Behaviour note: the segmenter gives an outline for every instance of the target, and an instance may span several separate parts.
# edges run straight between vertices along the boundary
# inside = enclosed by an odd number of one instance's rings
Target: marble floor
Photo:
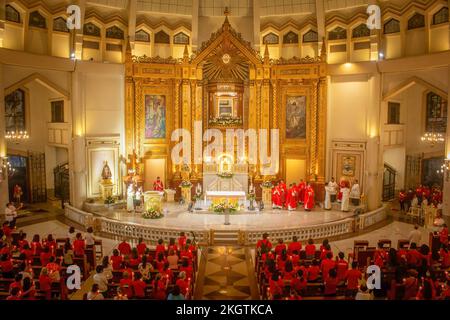
[[[230,214],[230,225],[224,225],[224,215],[209,213],[205,211],[196,211],[189,213],[186,207],[177,205],[165,206],[164,217],[160,219],[150,220],[142,218],[138,213],[130,213],[125,210],[108,210],[96,212],[98,214],[110,219],[124,221],[144,225],[150,225],[160,227],[174,228],[181,227],[196,231],[208,229],[223,230],[232,230],[237,228],[241,230],[255,230],[291,228],[297,226],[311,226],[343,219],[353,216],[353,212],[328,211],[317,208],[313,211],[307,212],[300,209],[296,211],[278,210],[268,210],[249,212],[236,213]]]

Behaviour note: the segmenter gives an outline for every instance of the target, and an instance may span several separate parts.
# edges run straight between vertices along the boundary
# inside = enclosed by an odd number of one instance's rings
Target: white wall
[[[396,182],[395,186],[396,190],[400,190],[400,189],[404,188],[405,172],[406,149],[403,147],[398,148],[392,148],[384,150],[383,158],[384,162],[395,169],[397,173],[396,178]]]
[[[201,16],[199,18],[198,25],[200,26],[198,30],[198,41],[200,47],[203,42],[209,40],[211,36],[211,33],[216,32],[222,25],[224,21],[224,17],[211,17]],[[241,33],[244,40],[254,43],[253,32],[253,17],[232,17],[232,16],[228,18],[231,25],[237,32]]]

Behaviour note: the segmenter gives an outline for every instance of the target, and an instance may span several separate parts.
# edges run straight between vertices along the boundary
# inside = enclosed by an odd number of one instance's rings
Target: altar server
[[[357,206],[359,205],[360,197],[360,187],[357,179],[354,183],[352,186],[350,193],[350,197],[353,205]]]
[[[287,190],[286,182],[285,184],[284,180],[280,180],[279,185],[281,193],[281,199],[282,207],[285,206],[286,202]]]
[[[328,184],[328,187],[330,187],[330,196],[331,202],[335,202],[336,200],[336,196],[338,189],[338,185],[335,180],[333,176]]]
[[[327,210],[331,210],[331,195],[334,190],[335,189],[328,185],[326,186],[325,187],[325,194],[324,209]]]
[[[305,194],[305,190],[306,184],[302,178],[300,182],[298,185],[297,189],[299,199],[299,203],[303,203]]]
[[[304,206],[305,210],[308,211],[312,210],[314,207],[315,202],[314,197],[314,191],[311,185],[310,186],[309,182],[305,189]]]

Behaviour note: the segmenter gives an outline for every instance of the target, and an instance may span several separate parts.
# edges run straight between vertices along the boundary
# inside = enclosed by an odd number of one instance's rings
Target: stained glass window
[[[10,5],[6,5],[5,12],[5,17],[7,21],[11,21],[13,22],[20,23],[20,15],[19,11],[14,8],[14,7]]]
[[[352,30],[352,38],[355,38],[366,37],[370,36],[370,30],[367,26],[365,23],[361,24]]]
[[[143,30],[138,30],[135,35],[135,40],[141,42],[150,42],[150,34]]]
[[[29,21],[29,25],[33,27],[42,28],[44,29],[47,28],[46,24],[46,20],[44,16],[39,13],[41,12],[37,11],[34,11],[30,13]]]
[[[435,25],[449,22],[449,11],[448,7],[443,7],[437,12],[433,15],[433,25]]]
[[[347,31],[344,29],[340,27],[336,27],[336,28],[328,33],[328,38],[329,40],[333,40],[346,39],[347,37]]]
[[[106,38],[119,39],[123,40],[124,38],[124,31],[118,27],[117,26],[113,26],[111,27],[106,29]]]
[[[100,37],[101,36],[100,32],[100,28],[94,24],[89,22],[84,25],[83,31],[84,35],[92,36],[96,37]]]
[[[67,24],[66,20],[62,17],[57,17],[59,18],[54,19],[53,26],[53,30],[56,31],[65,32],[69,32],[68,27],[67,29]]]
[[[298,38],[298,34],[293,32],[294,31],[291,31],[289,32],[283,36],[283,43],[286,44],[297,44],[299,40]]]
[[[167,33],[162,30],[155,34],[155,43],[166,44],[170,44],[170,37]]]
[[[318,42],[318,33],[312,30],[310,30],[304,34],[303,37],[303,41],[304,43],[311,42]]]
[[[397,20],[393,18],[392,18],[384,24],[384,34],[388,34],[401,32],[400,31],[400,22]]]
[[[447,118],[447,101],[440,96],[432,92],[427,94],[426,103],[427,103],[426,108],[426,132],[435,132],[444,133],[446,132]]]
[[[417,28],[421,28],[425,26],[425,20],[424,16],[418,13],[415,13],[408,21],[408,30],[416,29]]]
[[[23,89],[18,89],[5,96],[5,128],[6,132],[26,131],[25,122],[25,93]]]
[[[180,32],[174,36],[174,44],[189,44],[189,36],[182,32]]]
[[[278,35],[277,35],[273,33],[270,33],[263,37],[263,43],[266,44],[277,44],[279,43],[279,39]]]

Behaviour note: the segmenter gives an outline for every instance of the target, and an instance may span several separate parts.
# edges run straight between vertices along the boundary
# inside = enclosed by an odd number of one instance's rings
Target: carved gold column
[[[277,81],[272,81],[272,128],[277,129],[278,127],[278,106],[277,93],[278,95]]]
[[[125,57],[125,117],[125,139],[126,147],[125,151],[127,155],[132,154],[135,147],[135,143],[134,139],[135,135],[134,116],[135,112],[135,84],[133,80],[133,63],[132,58],[131,49],[128,44]]]
[[[318,118],[318,81],[314,79],[312,83],[311,106],[311,114],[310,123],[311,127],[310,146],[310,160],[309,173],[310,179],[313,179],[317,173],[317,150],[318,144],[317,146],[318,124],[317,126]]]
[[[142,139],[143,135],[142,127],[142,123],[144,120],[144,108],[143,103],[142,84],[142,80],[139,78],[135,80],[135,91],[136,95],[135,106],[135,120],[134,127],[135,132],[134,136],[135,142],[135,151],[140,159],[144,154]]]
[[[265,79],[262,84],[261,95],[261,109],[260,128],[265,129],[270,129],[270,84],[269,80]]]
[[[176,129],[180,128],[180,90],[181,80],[176,79],[174,83],[175,87],[174,94],[174,129]]]
[[[327,117],[327,81],[326,77],[321,77],[319,81],[318,110],[319,114],[318,125],[318,145],[317,166],[318,182],[325,182],[325,176],[326,154],[326,139]]]
[[[184,79],[183,81],[182,79],[182,121],[181,119],[182,128],[187,130],[192,133],[192,116],[191,95],[191,89],[190,82],[188,79]]]

